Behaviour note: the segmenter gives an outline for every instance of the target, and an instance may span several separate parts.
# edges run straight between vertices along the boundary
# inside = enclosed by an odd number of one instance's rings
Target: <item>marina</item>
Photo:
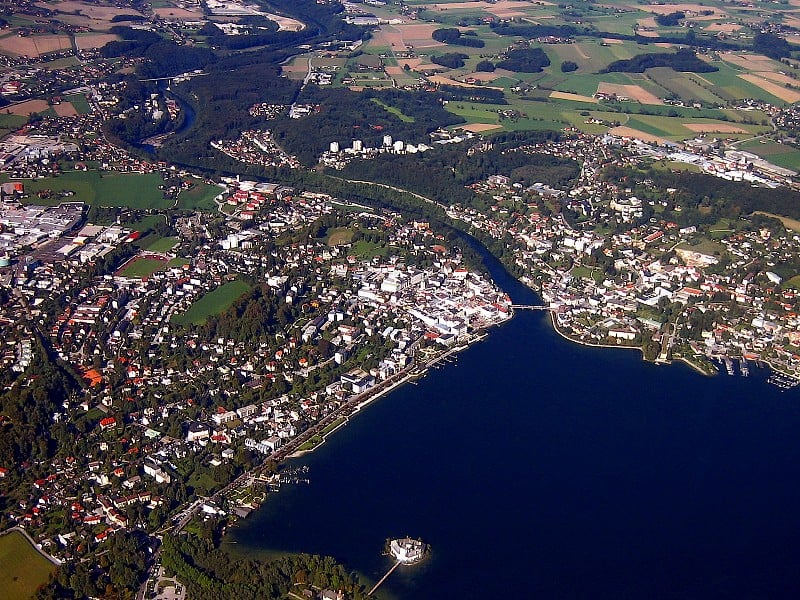
[[[775,372],[768,377],[767,382],[783,390],[788,390],[796,387],[800,382],[798,379],[785,374]]]

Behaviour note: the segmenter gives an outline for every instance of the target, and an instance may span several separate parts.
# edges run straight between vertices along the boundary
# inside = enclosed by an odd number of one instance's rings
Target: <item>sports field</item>
[[[173,315],[172,321],[181,325],[190,324],[201,325],[212,315],[218,314],[228,308],[236,300],[249,291],[250,287],[246,282],[238,281],[228,282],[206,294],[190,306],[188,310],[181,314]]]
[[[143,279],[152,276],[155,272],[163,270],[167,267],[168,260],[151,257],[135,257],[121,268],[117,273],[119,276],[131,279]]]
[[[8,600],[27,599],[34,596],[38,587],[47,583],[50,573],[55,569],[54,565],[41,555],[19,531],[13,531],[0,537],[0,590],[2,590],[2,597]]]

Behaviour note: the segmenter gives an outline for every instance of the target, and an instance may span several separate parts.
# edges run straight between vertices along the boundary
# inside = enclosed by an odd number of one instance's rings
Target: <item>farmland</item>
[[[769,122],[765,113],[743,108],[742,103],[750,98],[782,106],[800,99],[800,66],[790,61],[779,62],[750,50],[757,15],[743,7],[714,2],[703,4],[600,5],[582,2],[569,6],[517,0],[424,2],[409,0],[404,13],[394,5],[370,6],[369,11],[385,21],[355,55],[316,55],[311,58],[318,68],[336,70],[333,85],[345,85],[353,89],[412,86],[423,78],[432,83],[465,87],[484,86],[503,90],[508,105],[492,105],[453,101],[446,108],[468,120],[464,127],[474,131],[575,128],[588,133],[601,133],[616,127],[626,128],[615,132],[642,138],[678,141],[704,135],[741,139],[768,132]],[[643,72],[606,72],[612,63],[654,53],[669,55],[681,46],[674,41],[687,35],[687,23],[692,26],[691,35],[698,40],[708,39],[711,45],[730,37],[732,50],[698,50],[696,63],[710,72],[683,72],[667,66],[646,67]],[[496,66],[506,58],[508,50],[519,46],[540,48],[551,62],[538,72],[516,72]],[[432,38],[437,29],[455,27],[471,44],[445,43]],[[536,24],[571,28],[567,35],[538,36],[525,30]],[[448,68],[431,60],[448,52],[464,55],[463,66]],[[288,68],[291,77],[303,77],[309,55],[296,57]],[[681,24],[663,25],[659,16],[684,11]],[[778,161],[794,163],[790,153],[775,152]],[[508,108],[519,113],[510,118],[499,114]],[[408,9],[416,10],[415,18],[408,18]],[[405,116],[384,106],[403,120]]]
[[[57,204],[63,201],[81,201],[90,205],[147,209],[168,208],[173,202],[164,198],[158,186],[164,184],[161,177],[158,173],[144,174],[102,173],[95,171],[70,171],[55,177],[32,180],[23,180],[26,192],[30,194],[29,203],[40,204]],[[39,197],[38,193],[48,191],[57,193],[47,197]],[[69,196],[61,196],[58,192],[74,192]]]

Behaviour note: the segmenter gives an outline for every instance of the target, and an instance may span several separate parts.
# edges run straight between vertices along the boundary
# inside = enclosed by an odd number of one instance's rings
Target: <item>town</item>
[[[769,368],[777,385],[790,388],[800,382],[800,225],[786,210],[799,186],[797,171],[757,154],[763,141],[779,157],[793,151],[800,114],[797,105],[744,97],[721,103],[655,99],[672,111],[712,111],[715,119],[688,123],[692,136],[677,142],[621,126],[632,115],[654,117],[620,90],[584,94],[548,89],[500,67],[510,101],[479,69],[460,79],[427,62],[434,24],[417,22],[428,8],[371,1],[339,4],[320,0],[304,10],[329,10],[342,30],[317,40],[302,21],[243,2],[182,3],[154,8],[132,1],[104,7],[110,23],[137,24],[105,35],[55,19],[88,20],[89,3],[72,16],[24,1],[15,16],[53,20],[53,32],[23,29],[4,41],[31,48],[31,34],[52,36],[53,49],[35,56],[2,53],[0,170],[0,358],[3,368],[0,450],[0,529],[23,532],[81,595],[98,597],[126,590],[154,598],[171,589],[181,599],[197,570],[179,571],[176,545],[189,534],[212,544],[281,488],[314,478],[287,468],[284,459],[314,451],[364,408],[480,341],[520,311],[535,308],[570,343],[639,351],[644,359],[660,364],[683,361],[705,375]],[[260,46],[245,45],[251,36],[280,59],[254,88],[240,94],[210,58],[198,69],[192,58],[223,49],[218,58],[264,69]],[[480,252],[492,253],[542,300],[538,306],[518,305],[488,277]],[[352,124],[325,122],[333,107],[374,85],[396,95],[397,107],[371,89]],[[565,33],[494,45],[492,61],[534,43],[579,53],[574,35]],[[552,111],[551,98],[582,105],[549,136],[538,115]],[[162,43],[190,58],[170,75],[138,70],[161,60]],[[302,584],[304,597],[345,598],[334,583]],[[522,26],[511,17],[471,17],[458,26]],[[374,27],[403,26],[419,47]],[[215,91],[209,121],[202,84]],[[445,174],[430,185],[424,179],[437,166]],[[106,43],[139,50],[114,55]],[[112,569],[108,554],[130,558]]]

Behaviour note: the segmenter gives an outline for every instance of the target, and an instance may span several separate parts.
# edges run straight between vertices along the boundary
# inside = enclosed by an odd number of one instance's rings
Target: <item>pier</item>
[[[395,570],[402,564],[402,561],[398,560],[384,575],[375,585],[368,593],[368,596],[371,596],[385,581],[393,572]]]

